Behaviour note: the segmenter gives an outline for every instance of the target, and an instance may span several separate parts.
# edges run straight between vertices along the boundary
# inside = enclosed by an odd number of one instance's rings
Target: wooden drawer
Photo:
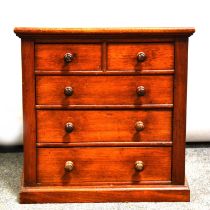
[[[173,104],[173,78],[172,74],[167,76],[36,76],[36,104],[57,105],[129,105],[152,104]],[[63,93],[66,87],[70,87],[73,89],[73,93],[71,96],[67,96]],[[140,96],[137,93],[137,87],[144,87],[144,94]]]
[[[62,71],[87,70],[100,70],[101,68],[101,45],[99,44],[36,44],[35,47],[35,70],[49,70],[53,71],[54,70]],[[73,57],[72,61],[68,63],[68,62],[65,61],[64,57],[66,53],[70,53],[74,56]]]
[[[51,110],[37,110],[37,142],[59,142],[63,143],[84,142],[126,142],[171,141],[172,136],[172,112],[169,110],[71,110],[67,111]],[[68,133],[65,128],[67,123],[73,123],[73,130]],[[140,123],[136,125],[136,123],[141,121],[143,125]],[[138,132],[136,129],[142,130]],[[67,130],[72,128],[68,127]]]
[[[171,148],[167,147],[163,148],[159,147],[155,148],[143,148],[131,147],[127,148],[117,147],[103,147],[93,148],[87,147],[89,148],[37,148],[37,182],[43,185],[70,185],[79,184],[77,185],[108,183],[110,184],[115,183],[140,184],[146,181],[171,181]],[[65,166],[67,161],[73,162],[73,167],[72,171],[66,171]],[[140,171],[135,169],[135,165],[136,161],[143,161],[138,165]],[[141,170],[142,163],[144,168]],[[72,169],[66,167],[68,170]]]
[[[108,53],[108,62],[107,67],[108,65],[108,70],[167,70],[174,69],[174,47],[173,43],[146,43],[138,44],[140,43],[136,43],[134,44],[109,44],[107,49]],[[141,52],[145,53],[146,57],[146,58],[143,62],[139,62],[137,59],[137,55],[140,51]]]

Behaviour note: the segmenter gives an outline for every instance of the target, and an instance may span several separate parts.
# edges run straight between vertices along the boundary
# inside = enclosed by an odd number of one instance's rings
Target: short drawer
[[[99,44],[36,44],[35,47],[35,70],[42,70],[49,71],[47,70],[56,71],[71,71],[80,70],[78,71],[87,70],[100,70],[101,68],[101,45]]]
[[[171,141],[172,129],[172,110],[70,110],[66,111],[60,110],[37,110],[37,141],[41,143],[44,142],[68,143],[83,142],[143,142]]]
[[[171,181],[171,147],[142,148],[132,147],[127,148],[119,147],[89,147],[87,148],[37,148],[37,182],[43,185],[82,185],[91,184],[91,185],[103,183],[116,184],[139,184],[147,182]]]
[[[109,44],[107,50],[108,57],[108,61],[107,66],[108,66],[108,70],[132,70],[136,71],[141,70],[169,70],[174,69],[174,45],[171,43],[143,43],[141,44]]]
[[[173,76],[171,75],[163,76],[36,76],[36,103],[42,105],[111,105],[130,105],[153,104],[173,104]]]

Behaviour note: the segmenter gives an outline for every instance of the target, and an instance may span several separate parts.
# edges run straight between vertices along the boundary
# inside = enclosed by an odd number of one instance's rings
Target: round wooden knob
[[[138,121],[138,123],[137,121],[135,125],[136,131],[140,131],[144,130],[144,123],[142,121]]]
[[[142,62],[145,61],[146,57],[146,54],[143,52],[139,52],[137,55],[137,60],[138,62]]]
[[[138,86],[136,90],[137,95],[140,96],[144,96],[145,94],[145,90],[144,86]]]
[[[64,167],[66,172],[71,172],[72,171],[74,167],[74,163],[72,161],[68,161],[65,163],[65,167]]]
[[[65,128],[65,129],[67,133],[71,133],[73,131],[74,127],[73,123],[70,122],[66,123]]]
[[[72,53],[66,53],[64,56],[64,60],[66,63],[70,63],[73,59],[74,57]]]
[[[67,96],[71,96],[73,93],[73,88],[71,87],[65,87],[64,92],[65,95]]]
[[[144,169],[144,165],[143,161],[136,161],[135,164],[135,169],[138,171],[142,171]]]

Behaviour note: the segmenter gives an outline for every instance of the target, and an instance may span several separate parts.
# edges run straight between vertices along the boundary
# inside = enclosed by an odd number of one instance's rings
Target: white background
[[[209,67],[210,55],[209,51],[210,49],[210,16],[208,0],[202,0],[198,1],[192,0],[178,0],[174,1],[164,0],[132,0],[119,0],[106,1],[80,0],[57,1],[49,0],[38,1],[22,0],[1,0],[0,5],[0,108],[0,145],[5,144],[9,145],[22,143],[22,116],[21,73],[20,40],[13,32],[14,26],[55,27],[133,27],[188,26],[196,27],[196,33],[190,38],[189,47],[188,101],[187,122],[187,139],[191,141],[206,141],[210,140],[210,77],[210,71]]]

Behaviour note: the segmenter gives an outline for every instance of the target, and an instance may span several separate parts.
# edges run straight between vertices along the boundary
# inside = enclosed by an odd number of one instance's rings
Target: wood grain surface
[[[82,146],[83,147],[169,147],[173,145],[173,142],[171,141],[153,141],[149,142],[143,141],[145,142],[85,142],[67,143],[58,142],[56,143],[52,143],[46,142],[36,143],[36,146],[42,148],[63,148],[78,147]]]
[[[124,147],[114,148],[103,147],[99,148],[87,148],[38,148],[37,165],[37,182],[41,184],[51,185],[55,184],[62,185],[85,185],[89,183],[93,184],[108,183],[110,184],[115,183],[137,184],[142,182],[140,181],[167,181],[171,180],[171,148],[163,147],[165,148],[137,148],[139,147],[127,148]],[[144,162],[144,169],[140,172],[135,170],[134,166],[137,160],[140,160]],[[66,161],[72,161],[74,164],[74,169],[70,172],[66,172],[64,168]]]
[[[63,111],[37,110],[37,142],[61,142],[65,143],[82,142],[131,142],[154,141],[171,141],[172,127],[172,112],[169,110],[144,110],[132,110],[134,111],[126,110],[77,110]],[[65,126],[68,121],[74,124],[74,130],[70,133],[65,132]],[[144,130],[137,132],[135,128],[136,121],[142,121],[144,124]]]
[[[60,38],[68,36],[69,37],[75,37],[73,38],[81,37],[86,40],[91,35],[96,39],[102,35],[108,36],[106,35],[114,36],[118,35],[118,38],[125,36],[125,37],[134,36],[134,35],[138,37],[143,36],[143,37],[156,36],[163,38],[167,36],[169,37],[172,36],[172,37],[177,36],[191,36],[195,31],[196,30],[192,27],[141,27],[113,28],[58,28],[49,28],[21,27],[17,27],[13,30],[16,34],[16,35],[22,38],[27,37],[32,37],[37,38],[35,37],[44,38],[51,38],[60,37]]]
[[[63,106],[72,105],[130,105],[153,104],[173,104],[173,76],[171,75],[163,76],[36,76],[36,103],[46,105],[65,105]],[[138,86],[144,86],[145,90],[145,96],[137,96],[136,90]],[[64,91],[65,87],[69,87],[68,86],[72,87],[74,92],[72,96],[65,96]]]
[[[173,142],[174,140],[173,149],[173,159],[172,178],[174,184],[184,184],[185,180],[185,159],[186,125],[186,113],[187,91],[187,71],[188,49],[188,39],[186,38],[184,39],[177,39],[175,46],[175,62],[176,72],[174,80],[175,81],[174,92],[174,100],[175,108],[174,106],[173,129]]]
[[[172,184],[165,185],[161,184],[145,185],[119,185],[97,186],[99,187],[91,186],[52,186],[54,187],[48,186],[26,187],[22,187],[20,193],[20,203],[61,203],[78,202],[82,203],[87,202],[141,202],[190,202],[190,192],[189,187],[187,183],[184,185],[170,185]]]
[[[35,47],[35,69],[38,70],[62,70],[66,71],[83,70],[100,70],[101,68],[101,45],[99,44],[36,44]],[[67,53],[72,53],[74,57],[72,61],[70,63],[66,63],[64,60],[64,55]]]
[[[174,68],[174,47],[173,43],[146,43],[138,44],[140,43],[130,44],[122,44],[118,43],[116,44],[108,44],[107,51],[107,68],[110,70],[132,70],[136,71],[143,70],[169,70]],[[137,59],[137,54],[140,52],[144,52],[146,55],[146,60],[142,62],[138,62]]]
[[[21,42],[22,62],[22,67],[23,71],[22,76],[22,80],[23,108],[23,130],[24,152],[24,170],[23,168],[24,174],[24,186],[34,186],[36,183],[36,112],[34,108],[35,102],[35,88],[34,65],[34,44],[32,41],[28,40],[22,40]]]
[[[51,28],[25,28],[19,27],[14,29],[17,36],[21,37],[23,80],[24,162],[23,179],[20,194],[20,203],[69,202],[104,202],[147,201],[189,201],[190,197],[189,187],[185,181],[185,153],[186,119],[187,71],[187,61],[188,37],[194,33],[195,28]],[[67,161],[72,161],[74,165],[72,172],[67,172],[64,168]],[[136,170],[134,166],[136,161],[143,161],[144,167],[141,172]],[[137,55],[140,51],[146,53],[146,59],[142,62],[137,62]],[[63,90],[67,87],[73,87],[73,93],[70,97],[65,95]],[[65,53],[73,53],[73,60],[69,63],[64,59]],[[138,96],[135,89],[140,86],[144,86],[145,94]],[[143,130],[137,132],[136,125],[140,120],[139,127],[145,126]],[[69,123],[69,128],[74,127],[71,133],[64,127]]]

